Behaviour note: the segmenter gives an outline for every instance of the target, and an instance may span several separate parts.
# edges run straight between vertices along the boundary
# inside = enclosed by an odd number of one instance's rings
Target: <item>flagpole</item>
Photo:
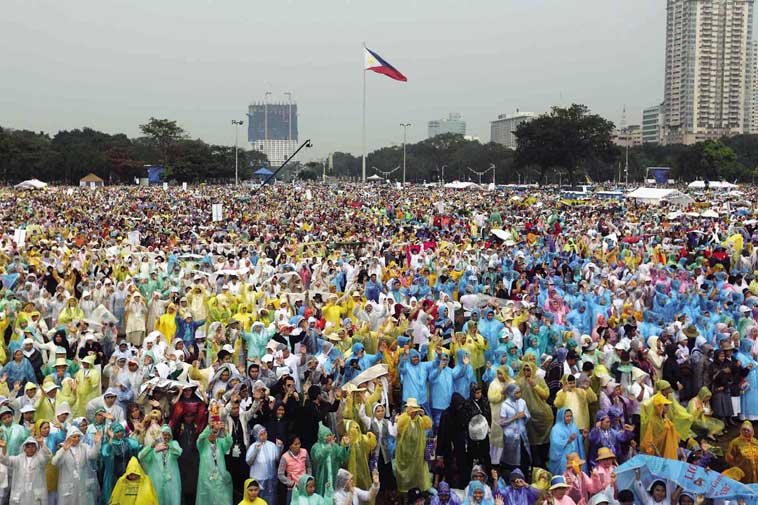
[[[363,46],[363,64],[361,65],[363,68],[363,158],[361,162],[361,182],[366,183],[366,44],[364,41]]]

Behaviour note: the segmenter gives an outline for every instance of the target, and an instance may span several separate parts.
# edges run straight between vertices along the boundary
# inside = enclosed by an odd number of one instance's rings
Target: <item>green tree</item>
[[[171,148],[175,151],[173,155],[176,160],[165,168],[164,177],[167,179],[174,179],[180,182],[191,182],[198,183],[215,176],[214,167],[218,168],[217,162],[214,158],[211,146],[200,140],[185,140],[176,144]]]
[[[573,185],[576,173],[584,163],[594,160],[609,162],[618,157],[618,150],[612,142],[613,123],[595,114],[591,114],[586,105],[572,104],[569,108],[553,107],[551,112],[542,115],[529,122],[521,123],[514,132],[518,140],[518,146],[515,153],[515,165],[520,168],[532,166],[538,167],[540,175],[540,182],[543,182],[549,170],[562,169],[566,171]]]
[[[720,141],[707,141],[694,144],[681,151],[675,160],[672,177],[689,181],[697,179],[712,180],[719,180],[728,175],[732,176],[740,174],[743,169],[737,161],[737,156],[733,150]]]
[[[0,128],[0,173],[5,184],[11,184],[35,177],[41,180],[53,182],[63,180],[58,175],[56,169],[56,161],[57,153],[53,150],[50,137],[42,132],[34,132],[26,130],[16,130]]]
[[[318,180],[318,176],[315,170],[311,167],[302,169],[298,172],[297,179],[305,181],[314,181]]]
[[[147,123],[139,126],[142,133],[147,137],[151,139],[161,154],[161,163],[165,168],[172,162],[177,151],[177,147],[180,141],[186,138],[186,132],[178,125],[176,121],[167,119],[158,119],[152,116]]]
[[[349,153],[339,152],[334,152],[332,155],[332,160],[333,168],[332,173],[327,172],[330,175],[337,177],[359,177],[361,173],[361,159]]]

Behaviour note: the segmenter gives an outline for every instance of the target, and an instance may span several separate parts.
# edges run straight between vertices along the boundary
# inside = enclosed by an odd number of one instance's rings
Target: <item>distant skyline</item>
[[[101,2],[92,0],[54,1],[5,0],[0,27],[6,41],[0,83],[0,126],[50,132],[87,126],[112,133],[123,132],[132,137],[139,135],[138,126],[151,116],[175,119],[192,137],[230,146],[235,142],[231,119],[246,119],[248,104],[262,101],[267,90],[271,101],[286,101],[285,91],[298,103],[299,139],[312,139],[314,145],[300,160],[321,159],[334,150],[361,153],[362,41],[409,77],[407,84],[368,72],[368,151],[402,141],[401,122],[409,123],[408,142],[424,140],[428,121],[458,111],[466,121],[468,134],[489,141],[491,120],[518,109],[543,113],[553,105],[584,104],[619,125],[625,104],[628,123],[639,123],[643,108],[660,103],[663,94],[666,1],[640,0],[630,2],[543,0],[387,0],[379,7],[364,2],[337,0],[327,2],[238,0]]]

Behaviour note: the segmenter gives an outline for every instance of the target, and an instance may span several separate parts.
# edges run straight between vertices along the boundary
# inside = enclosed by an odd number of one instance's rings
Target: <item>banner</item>
[[[140,235],[139,231],[131,231],[127,233],[127,239],[130,244],[134,246],[139,246],[140,244]]]
[[[222,204],[213,204],[212,207],[212,220],[215,222],[224,220],[223,219],[223,208]]]
[[[642,483],[646,488],[655,480],[660,479],[672,481],[685,491],[695,495],[703,495],[707,498],[713,499],[746,498],[755,496],[753,490],[741,483],[727,477],[715,471],[709,471],[702,467],[684,462],[646,455],[638,455],[616,468],[618,489],[631,489],[635,479],[635,472],[639,470]]]
[[[14,230],[14,241],[19,249],[23,248],[25,244],[26,233],[26,229],[23,229],[19,228]]]

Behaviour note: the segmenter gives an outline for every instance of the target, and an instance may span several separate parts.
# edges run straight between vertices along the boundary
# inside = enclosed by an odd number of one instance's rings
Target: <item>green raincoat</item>
[[[4,439],[7,444],[7,454],[10,456],[15,456],[20,453],[23,442],[28,438],[30,433],[28,429],[18,424],[11,423],[9,426],[4,425],[0,426],[0,439]]]
[[[103,480],[101,497],[103,503],[108,503],[110,499],[113,488],[117,481],[123,474],[126,469],[131,458],[138,455],[140,448],[140,444],[136,439],[126,436],[124,427],[119,423],[113,423],[110,428],[114,435],[119,432],[124,432],[123,438],[119,440],[114,438],[103,442],[100,449],[100,455],[103,471]]]
[[[330,482],[333,490],[338,469],[348,460],[349,451],[349,447],[341,446],[336,443],[328,443],[326,439],[333,434],[331,430],[323,424],[319,424],[318,442],[311,448],[311,456],[315,475],[316,493],[323,495],[326,489],[326,482]]]
[[[307,484],[309,480],[315,480],[313,476],[305,474],[300,477],[297,484],[293,490],[290,505],[331,505],[333,501],[332,496],[333,492],[330,486],[326,494],[322,496],[315,492],[311,495],[307,495]],[[199,501],[196,505],[200,505]]]
[[[140,451],[139,458],[153,484],[160,505],[181,505],[181,477],[178,463],[178,459],[182,453],[182,449],[177,441],[171,439],[166,450],[157,453],[152,446],[146,446]],[[161,429],[161,433],[172,433],[171,428],[164,424]]]
[[[216,439],[215,445],[210,443],[209,438],[212,429],[208,425],[199,436],[197,440],[197,446],[199,453],[199,460],[198,481],[196,497],[196,505],[232,505],[232,478],[226,467],[224,455],[230,450],[232,443],[232,438],[230,434]]]

